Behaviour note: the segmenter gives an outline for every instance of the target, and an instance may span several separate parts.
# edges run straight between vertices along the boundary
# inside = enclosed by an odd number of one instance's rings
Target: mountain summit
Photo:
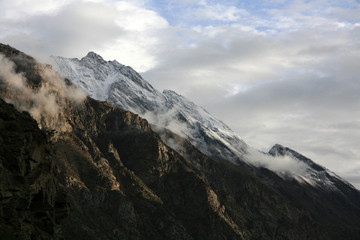
[[[104,61],[104,59],[98,54],[92,51],[88,52],[88,53],[85,58],[87,58],[96,59],[100,61]]]
[[[54,58],[60,73],[87,92],[92,97],[99,100],[110,102],[116,106],[136,113],[146,118],[153,124],[159,127],[169,129],[174,132],[187,139],[195,146],[199,148],[205,154],[240,164],[244,161],[243,157],[246,150],[247,146],[243,140],[225,124],[214,117],[205,110],[182,96],[170,90],[166,90],[161,93],[154,88],[130,67],[125,66],[115,61],[105,61],[95,53],[91,52],[88,55],[80,60],[76,59],[70,59],[59,57]]]

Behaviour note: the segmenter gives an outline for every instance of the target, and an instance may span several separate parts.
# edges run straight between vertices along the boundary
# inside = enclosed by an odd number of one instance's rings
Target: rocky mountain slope
[[[116,106],[138,114],[147,119],[153,124],[170,130],[186,138],[195,146],[201,150],[205,154],[224,159],[236,163],[242,163],[247,146],[231,129],[222,122],[215,118],[205,110],[182,96],[172,91],[168,90],[163,91],[162,93],[155,89],[136,72],[131,67],[125,66],[115,61],[106,61],[99,55],[93,52],[89,52],[85,57],[80,60],[75,58],[71,59],[59,57],[53,57],[56,67],[61,74],[86,91],[89,96],[98,100],[110,102]]]
[[[1,239],[34,239],[35,235],[37,239],[51,239],[59,233],[60,227],[59,221],[67,216],[67,205],[64,193],[59,189],[56,177],[56,169],[54,160],[51,152],[51,148],[48,143],[47,134],[39,129],[35,120],[31,118],[29,114],[19,112],[12,106],[0,99],[0,217],[0,233]]]
[[[6,182],[1,181],[0,234],[16,240],[21,232],[21,239],[358,239],[360,232],[360,192],[345,185],[341,192],[323,189],[295,181],[289,181],[265,168],[235,164],[203,154],[187,139],[166,129],[157,129],[164,135],[160,137],[146,120],[133,113],[115,107],[109,103],[86,97],[76,98],[68,92],[80,94],[70,82],[60,78],[52,68],[40,64],[30,57],[8,46],[0,45],[0,51],[5,56],[0,65],[0,96],[7,101],[0,101],[0,126],[1,176],[6,176]],[[271,154],[284,154],[288,152],[300,158],[288,149],[277,146]],[[178,144],[172,148],[165,144],[162,139],[171,139]],[[56,109],[45,107],[43,100]]]
[[[326,169],[320,170],[307,161],[300,161],[292,154],[265,154],[250,147],[233,131],[221,121],[215,118],[205,110],[182,96],[170,90],[166,90],[161,93],[144,80],[140,75],[130,67],[122,65],[116,61],[105,61],[100,55],[90,52],[80,60],[75,58],[71,59],[59,57],[53,57],[57,68],[61,74],[86,91],[88,95],[96,99],[110,102],[116,106],[136,113],[145,118],[155,125],[154,130],[164,137],[163,128],[168,129],[188,140],[203,153],[214,158],[226,160],[239,165],[248,165],[267,168],[283,178],[297,181],[331,190],[338,190],[335,182],[342,182],[353,188],[350,184]],[[168,138],[161,139],[176,150],[179,144]],[[331,173],[331,178],[325,177]],[[288,167],[286,162],[291,162]],[[283,167],[275,166],[274,165],[283,165]],[[273,165],[276,160],[278,163]]]

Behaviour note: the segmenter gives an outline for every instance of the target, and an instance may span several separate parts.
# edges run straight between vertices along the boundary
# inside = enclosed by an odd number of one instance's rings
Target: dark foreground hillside
[[[206,156],[185,140],[164,129],[156,130],[174,139],[178,139],[179,147],[177,152],[167,146],[153,130],[147,121],[132,113],[114,107],[110,104],[87,98],[77,104],[57,96],[57,103],[62,105],[55,119],[44,115],[37,122],[27,113],[18,111],[11,105],[0,99],[0,239],[285,239],[360,239],[360,210],[359,192],[355,190],[344,193],[331,193],[294,182],[286,181],[266,169],[257,169],[250,166],[238,166]],[[29,88],[35,92],[49,84],[34,59],[8,46],[0,45],[0,51],[15,62],[17,72],[24,72]],[[12,99],[11,91],[0,76],[1,98]]]

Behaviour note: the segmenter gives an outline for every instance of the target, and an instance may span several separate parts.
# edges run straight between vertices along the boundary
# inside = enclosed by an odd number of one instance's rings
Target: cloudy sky
[[[0,0],[0,42],[11,45],[44,61],[51,55],[82,58],[91,50],[97,52],[107,60],[116,60],[137,70],[158,90],[172,89],[192,100],[226,123],[250,145],[266,152],[273,144],[278,143],[293,148],[340,175],[360,188],[360,0],[251,0],[224,0],[220,1],[210,0],[82,0]]]

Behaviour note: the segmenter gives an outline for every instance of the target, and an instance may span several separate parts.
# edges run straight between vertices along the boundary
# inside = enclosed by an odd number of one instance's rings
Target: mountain
[[[1,81],[0,96],[7,101],[1,101],[1,151],[5,153],[1,159],[1,176],[11,177],[1,182],[1,209],[0,234],[10,239],[242,239],[242,232],[221,206],[215,193],[204,179],[189,167],[181,156],[163,144],[159,136],[154,133],[147,121],[132,113],[115,108],[111,104],[86,98],[79,102],[73,102],[73,96],[65,93],[74,90],[71,83],[63,79],[49,67],[38,63],[32,58],[8,46],[0,45],[2,51],[7,58],[2,58],[0,76]],[[51,112],[38,103],[40,97],[43,105],[55,100],[57,112]],[[59,209],[54,198],[58,192],[65,192],[65,197]],[[26,112],[19,112],[15,109],[29,111],[37,120],[37,124]],[[39,141],[45,150],[44,154],[35,148]],[[63,208],[65,213],[57,218],[51,212],[62,212]],[[25,68],[18,67],[18,62],[25,63]],[[33,82],[32,76],[41,81]],[[43,135],[29,135],[39,132]],[[21,139],[17,135],[29,137]]]
[[[165,143],[175,149],[179,150],[179,144],[171,138],[164,137],[164,129],[168,129],[186,139],[203,153],[214,158],[226,160],[239,165],[246,165],[250,167],[264,167],[273,171],[281,177],[290,180],[294,179],[299,182],[309,184],[330,190],[338,190],[335,182],[344,182],[348,187],[353,188],[349,183],[327,170],[321,171],[318,166],[309,161],[305,161],[296,154],[275,154],[276,145],[268,154],[256,150],[247,145],[240,137],[225,124],[214,117],[204,109],[173,91],[167,90],[160,92],[154,88],[134,70],[115,61],[105,61],[100,55],[90,52],[80,60],[75,58],[69,59],[61,57],[52,57],[60,74],[71,80],[75,84],[85,90],[88,95],[96,99],[109,102],[120,108],[136,113],[145,118],[154,125],[153,129],[160,135]],[[291,162],[287,167],[287,162]],[[327,177],[330,173],[331,177]]]
[[[289,156],[299,161],[304,163],[308,166],[306,169],[306,174],[302,175],[303,176],[298,176],[298,181],[300,182],[302,181],[314,186],[318,186],[323,189],[330,191],[340,191],[345,188],[354,188],[350,183],[338,176],[334,173],[324,167],[317,164],[310,159],[291,149],[280,145],[281,144],[276,144],[269,150],[269,154],[273,156]]]
[[[292,178],[288,179],[264,167],[257,167],[247,164],[236,164],[204,154],[188,138],[163,128],[153,132],[153,125],[138,115],[116,107],[110,103],[96,100],[86,96],[68,80],[61,78],[51,66],[41,64],[29,56],[9,46],[0,44],[0,102],[0,202],[0,235],[6,239],[357,239],[360,234],[360,192],[345,183],[340,191],[331,191]],[[270,155],[291,155],[300,159],[301,155],[277,144],[269,154],[261,154],[272,160],[278,159]],[[164,143],[163,138],[172,143],[173,148]],[[311,166],[318,171],[324,170]]]
[[[70,59],[59,57],[53,57],[60,75],[61,74],[86,91],[89,96],[98,100],[110,102],[116,106],[138,114],[144,117],[153,124],[162,128],[166,128],[186,138],[204,153],[219,158],[228,160],[234,163],[242,164],[244,160],[243,157],[248,146],[227,126],[222,122],[215,118],[205,110],[182,96],[172,91],[168,90],[163,91],[162,93],[155,89],[130,67],[122,65],[116,61],[106,61],[99,55],[93,52],[89,52],[85,57],[80,60],[75,58]]]

